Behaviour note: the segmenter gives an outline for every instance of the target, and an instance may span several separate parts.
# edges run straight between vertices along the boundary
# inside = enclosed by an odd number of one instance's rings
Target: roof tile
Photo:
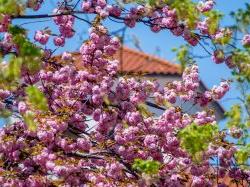
[[[122,47],[114,57],[120,61],[119,68],[119,70],[125,72],[143,73],[154,74],[176,74],[181,75],[181,69],[180,65],[174,64],[169,62],[165,60],[152,55],[146,54],[142,52],[126,47]]]

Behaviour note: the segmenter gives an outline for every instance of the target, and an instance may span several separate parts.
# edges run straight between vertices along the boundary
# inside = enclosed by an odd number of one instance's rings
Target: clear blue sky
[[[140,45],[143,51],[152,54],[158,55],[165,59],[176,63],[175,58],[175,54],[171,50],[172,48],[177,47],[184,43],[184,41],[182,38],[178,38],[174,36],[168,31],[163,31],[156,34],[151,32],[149,28],[142,24],[138,24],[135,28],[131,29],[127,29],[126,36],[126,45],[131,47],[135,47],[131,39],[135,36],[140,41]],[[221,79],[227,79],[231,77],[231,74],[227,67],[223,64],[219,65],[214,64],[210,58],[205,59],[200,59],[198,62],[200,69],[200,74],[201,78],[207,87],[211,87],[215,84],[219,83]],[[244,4],[250,1],[244,0],[217,0],[216,9],[220,10],[226,15],[223,20],[222,25],[228,25],[232,20],[228,15],[232,10],[236,10],[239,8],[244,8]],[[69,51],[76,51],[79,47],[83,40],[87,38],[87,34],[86,33],[88,26],[86,23],[77,20],[75,28],[78,32],[78,34],[66,44],[65,49]],[[53,32],[58,34],[58,31],[51,21],[46,21],[48,22],[44,22],[22,25],[29,30],[31,34],[30,37],[33,37],[35,30],[43,29],[47,26],[51,26]],[[221,102],[221,104],[228,110],[235,101],[233,100],[227,100],[227,98],[235,98],[238,94],[238,93],[234,86]],[[47,0],[40,12],[43,13],[51,13],[55,5],[54,0]],[[116,30],[124,26],[121,24],[113,23],[108,21],[104,24],[112,31]],[[204,50],[198,47],[193,51],[199,55],[205,54]],[[18,24],[25,23],[31,20],[19,20],[14,22]],[[27,14],[35,14],[37,13],[28,10]],[[48,48],[50,48],[52,40],[49,41]],[[156,48],[160,48],[160,52],[157,52]],[[58,50],[57,53],[63,52],[62,50]],[[46,19],[40,19],[43,20],[48,20]]]

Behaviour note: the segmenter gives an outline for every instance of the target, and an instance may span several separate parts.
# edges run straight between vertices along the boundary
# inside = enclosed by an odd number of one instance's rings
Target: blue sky
[[[184,43],[184,41],[182,38],[178,38],[174,36],[168,31],[162,31],[156,34],[151,32],[149,28],[142,24],[138,24],[135,28],[131,29],[127,29],[126,34],[126,45],[130,47],[135,47],[132,41],[134,37],[140,41],[140,45],[143,51],[147,53],[157,55],[169,61],[176,63],[175,57],[175,53],[171,51],[172,48],[177,47]],[[227,67],[223,64],[218,65],[213,63],[209,57],[205,59],[199,59],[197,62],[200,68],[200,75],[202,80],[206,86],[210,88],[215,84],[219,84],[221,79],[227,79],[231,77],[231,74]],[[244,0],[217,0],[216,9],[222,11],[225,15],[223,20],[222,25],[227,25],[231,23],[232,19],[228,15],[231,11],[236,10],[239,8],[244,8],[244,4],[250,1]],[[75,28],[80,34],[69,40],[65,46],[64,50],[71,51],[76,51],[79,47],[83,40],[87,38],[87,31],[88,25],[81,21],[77,20]],[[34,34],[35,30],[43,29],[47,26],[51,26],[53,33],[59,33],[57,27],[54,26],[52,21],[46,21],[33,24],[28,24],[22,25],[30,31],[30,37],[32,38]],[[238,96],[238,92],[234,85],[230,91],[220,103],[228,110],[232,104],[238,101],[232,100],[228,100],[228,98],[234,98]],[[45,5],[40,11],[40,13],[51,13],[56,4],[52,0],[45,1]],[[112,31],[113,31],[123,27],[123,25],[108,21],[104,24]],[[204,50],[198,47],[197,46],[194,52],[199,55],[205,54]],[[18,20],[13,23],[19,24],[26,23],[32,20]],[[35,14],[37,13],[28,10],[27,14]],[[51,46],[52,40],[49,41],[48,48],[52,47]],[[63,51],[58,49],[57,53],[61,53]],[[40,19],[43,20],[49,20],[47,19]]]

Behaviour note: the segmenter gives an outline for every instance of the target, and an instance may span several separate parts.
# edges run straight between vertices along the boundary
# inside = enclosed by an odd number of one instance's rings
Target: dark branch
[[[95,159],[105,159],[103,157],[91,154],[88,154],[76,152],[74,153],[67,153],[66,155],[74,157],[82,158]]]
[[[166,109],[151,102],[147,101],[145,103],[149,106],[159,109],[165,111]]]

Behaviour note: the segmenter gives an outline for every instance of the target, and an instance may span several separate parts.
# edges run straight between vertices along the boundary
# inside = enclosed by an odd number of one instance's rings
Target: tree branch
[[[66,155],[80,158],[97,159],[105,159],[103,157],[91,154],[88,154],[76,152],[74,153],[67,153]]]

